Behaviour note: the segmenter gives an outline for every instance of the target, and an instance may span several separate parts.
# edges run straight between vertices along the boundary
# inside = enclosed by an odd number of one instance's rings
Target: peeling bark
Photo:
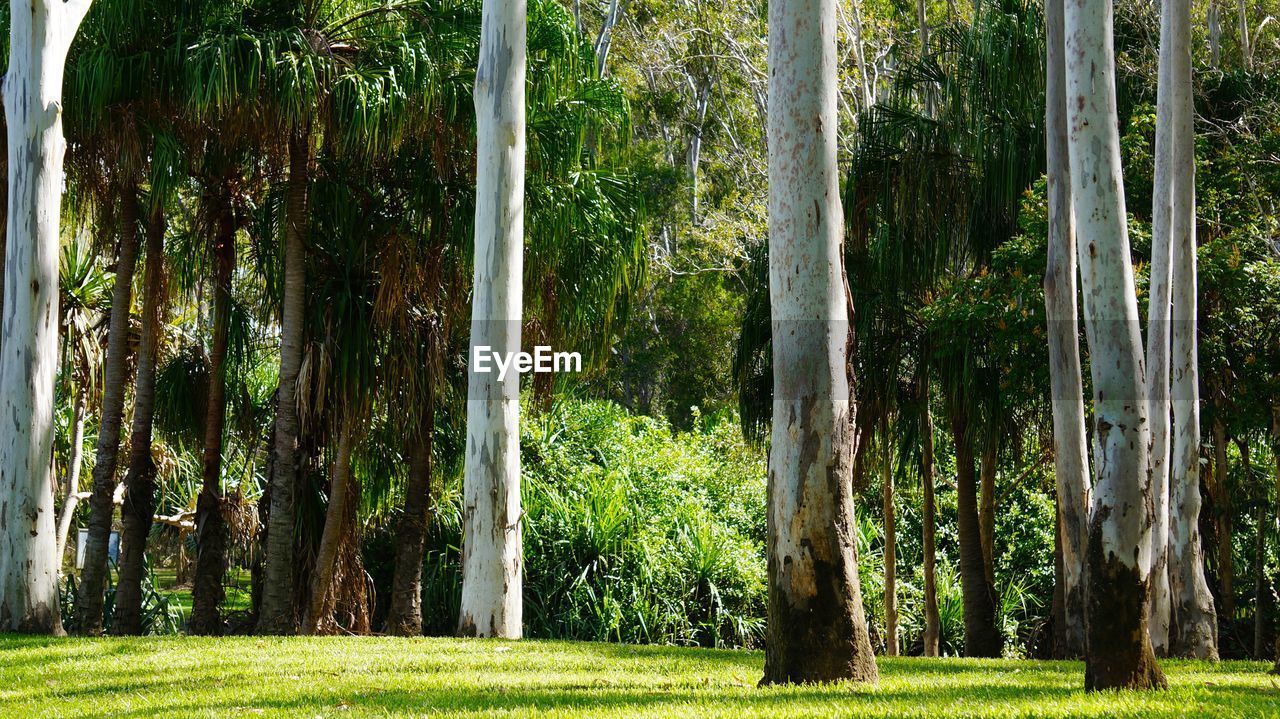
[[[523,278],[523,212],[525,143],[526,3],[522,0],[484,0],[480,55],[475,87],[475,107],[477,115],[477,189],[471,346],[490,346],[494,352],[516,352],[520,348]],[[463,580],[458,635],[520,639],[522,632],[522,551],[519,426],[519,373],[511,372],[500,382],[496,373],[477,373],[469,365],[463,520]]]

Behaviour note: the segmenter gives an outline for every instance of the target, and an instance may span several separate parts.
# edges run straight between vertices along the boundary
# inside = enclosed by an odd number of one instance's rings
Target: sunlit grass
[[[879,685],[757,689],[763,658],[761,653],[560,642],[369,638],[227,638],[63,639],[0,636],[0,717],[403,717],[418,716],[675,717],[1050,717],[1280,717],[1280,686],[1264,664],[1253,662],[1200,663],[1166,662],[1170,692],[1089,695],[1082,691],[1082,667],[1079,663],[996,660],[881,659]]]

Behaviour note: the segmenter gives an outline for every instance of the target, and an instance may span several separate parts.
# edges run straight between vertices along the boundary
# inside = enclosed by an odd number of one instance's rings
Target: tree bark
[[[1229,464],[1227,448],[1230,440],[1225,423],[1221,416],[1225,409],[1221,404],[1216,408],[1212,431],[1214,438],[1214,479],[1212,488],[1217,532],[1219,599],[1221,606],[1220,616],[1229,624],[1234,621],[1236,608],[1234,582],[1233,523],[1232,495],[1229,486]]]
[[[814,683],[848,680],[874,682],[878,677],[860,594],[851,472],[855,452],[852,371],[848,354],[852,337],[842,247],[842,225],[837,158],[837,92],[834,0],[804,0],[768,5],[769,126],[768,130],[770,273],[774,366],[773,419],[767,497],[768,631],[763,684]]]
[[[1169,532],[1170,380],[1172,261],[1172,221],[1176,167],[1177,115],[1180,111],[1178,95],[1181,80],[1174,75],[1175,56],[1183,50],[1177,46],[1177,7],[1172,1],[1163,3],[1160,41],[1152,220],[1152,243],[1146,359],[1147,377],[1146,389],[1151,427],[1150,477],[1153,506],[1151,593],[1149,628],[1153,650],[1158,657],[1168,655],[1171,605],[1167,558]]]
[[[76,389],[76,398],[73,410],[70,444],[70,452],[66,472],[66,490],[65,499],[58,519],[57,530],[56,555],[60,566],[65,554],[66,543],[74,518],[74,514],[82,495],[79,489],[79,483],[83,460],[83,441],[87,410],[86,388],[79,385]]]
[[[213,330],[211,346],[203,457],[202,488],[197,500],[197,558],[193,581],[192,608],[189,630],[194,635],[220,635],[223,629],[220,607],[225,597],[223,580],[228,568],[227,544],[228,534],[223,513],[223,496],[221,484],[222,453],[226,408],[226,362],[232,282],[235,263],[235,222],[229,188],[223,188],[224,194],[213,245],[216,267]]]
[[[1061,551],[1062,611],[1062,651],[1066,658],[1083,656],[1085,646],[1085,604],[1084,561],[1087,535],[1090,482],[1079,343],[1075,219],[1072,206],[1072,182],[1068,148],[1064,16],[1064,0],[1047,0],[1045,7],[1046,37],[1046,138],[1049,217],[1047,263],[1044,285],[1049,348],[1057,507]]]
[[[475,86],[475,107],[477,115],[477,190],[471,347],[489,346],[496,352],[514,353],[519,350],[522,308],[525,129],[526,7],[525,0],[484,0],[480,57]],[[496,373],[477,373],[470,364],[464,487],[463,585],[458,634],[465,636],[519,638],[522,634],[522,545],[520,488],[519,405],[519,373],[511,372],[501,381]]]
[[[964,655],[968,657],[998,657],[1002,655],[1003,639],[996,622],[996,604],[994,587],[987,579],[982,547],[978,505],[978,488],[968,418],[958,398],[951,398],[950,414],[955,447],[956,467],[958,529],[960,549],[960,568],[964,608],[965,638]]]
[[[1245,69],[1252,70],[1252,50],[1247,9],[1245,0],[1237,0],[1238,27],[1240,46],[1242,57],[1242,64]]]
[[[302,359],[306,294],[306,238],[309,225],[308,212],[312,153],[310,132],[302,130],[291,133],[289,141],[289,173],[286,194],[286,214],[280,364],[274,437],[274,468],[272,473],[262,599],[257,630],[263,634],[291,634],[298,628],[293,599],[295,591],[295,490],[298,482],[300,426],[298,414],[298,380]]]
[[[342,544],[353,539],[357,507],[360,495],[359,481],[351,472],[351,457],[355,431],[354,412],[348,411],[342,422],[332,467],[328,506],[314,570],[307,613],[301,628],[304,635],[323,633],[331,622],[336,599],[335,584],[339,554]]]
[[[1169,11],[1176,21],[1170,47],[1177,47],[1168,66],[1175,103],[1173,197],[1171,204],[1170,234],[1172,249],[1171,399],[1173,418],[1172,453],[1170,459],[1168,564],[1170,572],[1171,620],[1170,655],[1217,660],[1217,624],[1215,607],[1205,576],[1200,527],[1201,516],[1200,465],[1201,444],[1197,328],[1197,281],[1194,176],[1194,131],[1189,0],[1170,0]]]
[[[26,10],[10,13],[10,57],[3,88],[7,127],[8,193],[2,336],[4,355],[0,362],[0,417],[23,419],[0,437],[0,527],[0,630],[62,635],[58,593],[59,564],[54,523],[54,479],[51,458],[53,436],[54,382],[57,368],[59,224],[65,143],[62,131],[61,95],[66,54],[90,4],[89,0],[32,0]]]
[[[405,507],[395,535],[395,564],[390,609],[387,621],[387,633],[402,636],[418,636],[422,634],[423,620],[421,610],[422,585],[421,581],[425,538],[432,512],[431,482],[432,470],[432,444],[434,433],[431,414],[427,413],[421,420],[408,449],[409,465],[405,488]]]
[[[88,535],[85,546],[84,561],[77,598],[76,615],[79,633],[94,636],[102,634],[104,594],[109,580],[109,543],[115,508],[114,496],[116,487],[123,408],[129,377],[130,328],[129,323],[133,277],[136,268],[139,209],[136,183],[126,182],[120,189],[119,242],[108,333],[108,346],[103,369],[104,387],[89,508]]]
[[[936,657],[940,655],[940,619],[938,611],[936,575],[936,519],[934,449],[934,428],[929,402],[929,392],[928,377],[924,376],[919,390],[922,396],[922,423],[921,481],[923,488],[923,516],[922,520],[924,573],[925,625],[923,636],[923,652],[925,657]]]
[[[1115,97],[1115,76],[1111,1],[1068,3],[1065,8],[1068,146],[1073,186],[1073,206],[1079,240],[1078,255],[1085,298],[1085,325],[1090,350],[1094,397],[1095,477],[1087,552],[1087,641],[1085,684],[1086,690],[1165,687],[1166,682],[1153,653],[1147,626],[1150,584],[1152,512],[1149,467],[1150,434],[1137,303],[1126,222]]]
[[[979,524],[984,572],[987,584],[994,589],[995,585],[994,568],[994,528],[995,506],[995,483],[998,448],[997,441],[993,438],[984,438],[980,469],[980,485],[981,491],[979,513]]]
[[[882,463],[882,481],[884,524],[884,569],[885,639],[886,655],[891,656],[899,656],[897,595],[896,590],[896,542],[894,496],[893,459],[892,451],[886,438],[886,446]]]
[[[129,466],[125,478],[125,494],[121,512],[122,524],[118,581],[115,602],[113,632],[120,635],[140,634],[142,630],[142,600],[141,585],[145,569],[145,551],[155,512],[156,466],[152,457],[152,442],[157,360],[163,340],[166,297],[164,262],[164,237],[166,226],[162,207],[158,206],[153,210],[147,234],[145,284],[142,317],[142,331],[138,353],[134,411],[131,430]]]

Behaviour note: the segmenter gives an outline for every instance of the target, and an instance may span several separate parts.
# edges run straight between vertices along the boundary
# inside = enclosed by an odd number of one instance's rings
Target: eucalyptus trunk
[[[928,381],[925,377],[920,390],[922,397],[922,445],[920,474],[923,488],[923,505],[922,530],[925,614],[925,623],[923,635],[923,652],[925,657],[936,657],[940,655],[940,635],[941,631],[937,597],[936,566],[936,517],[934,449],[934,427],[929,402]]]
[[[390,609],[387,621],[387,633],[402,636],[417,636],[422,634],[422,568],[426,533],[430,522],[432,503],[431,491],[433,430],[429,413],[423,420],[408,449],[409,464],[405,488],[405,506],[395,534],[395,564]]]
[[[1079,340],[1075,219],[1072,207],[1072,182],[1068,150],[1065,62],[1064,0],[1046,0],[1046,141],[1049,218],[1046,274],[1044,278],[1053,428],[1062,605],[1060,647],[1064,657],[1083,657],[1085,645],[1085,584],[1084,579],[1090,485]]]
[[[337,594],[335,586],[340,551],[344,542],[352,541],[355,529],[356,511],[360,496],[359,480],[351,470],[351,458],[354,441],[355,427],[354,413],[348,409],[340,429],[331,474],[328,505],[314,569],[306,614],[301,629],[304,636],[325,632],[331,622]]]
[[[57,529],[56,555],[60,566],[64,557],[67,542],[76,509],[81,499],[87,496],[79,491],[79,484],[83,461],[83,445],[84,431],[87,413],[87,389],[79,384],[76,388],[76,396],[73,412],[68,462],[66,470],[66,489],[65,498],[58,518]],[[67,344],[71,344],[73,340],[69,339]]]
[[[1172,274],[1171,355],[1172,452],[1170,459],[1168,560],[1171,610],[1170,655],[1217,660],[1217,621],[1213,598],[1206,580],[1200,530],[1201,510],[1201,444],[1197,323],[1197,285],[1194,141],[1190,20],[1190,0],[1169,0],[1168,9],[1174,21],[1170,47],[1174,49],[1168,67],[1174,101],[1173,171],[1170,231]]]
[[[103,633],[104,595],[109,579],[109,543],[115,510],[115,496],[123,409],[129,377],[130,328],[129,321],[132,298],[132,286],[137,257],[139,208],[136,184],[128,183],[120,191],[119,241],[108,333],[108,345],[103,367],[103,394],[89,505],[88,535],[86,540],[76,608],[79,633],[98,636]]]
[[[1152,504],[1149,469],[1150,431],[1148,422],[1140,328],[1126,220],[1115,97],[1115,75],[1111,1],[1094,2],[1069,2],[1065,6],[1068,145],[1079,246],[1078,253],[1085,301],[1085,326],[1090,349],[1094,399],[1095,476],[1089,525],[1087,606],[1086,689],[1150,688],[1167,686],[1153,653],[1148,630],[1151,558]]]
[[[141,336],[138,352],[134,410],[131,429],[129,466],[124,480],[125,494],[121,510],[122,520],[118,582],[115,600],[113,631],[121,635],[134,635],[142,633],[142,581],[145,570],[145,551],[155,512],[156,466],[152,456],[152,436],[155,401],[157,359],[163,339],[165,302],[164,243],[165,223],[163,210],[157,207],[153,212],[147,233],[145,287],[143,302]]]
[[[510,354],[519,351],[522,308],[525,129],[526,9],[525,0],[484,0],[480,55],[475,86],[477,130],[477,183],[471,347],[489,346],[493,351]],[[463,582],[458,634],[465,636],[519,638],[522,634],[522,552],[519,426],[519,373],[511,372],[500,381],[496,372],[480,373],[469,366],[463,521]]]
[[[305,259],[312,152],[310,134],[304,130],[291,133],[288,144],[289,168],[285,199],[284,288],[282,308],[280,363],[273,448],[273,470],[270,475],[270,498],[262,594],[257,631],[264,634],[291,634],[297,629],[293,600],[295,589],[295,495],[298,482],[300,427],[298,412],[298,379],[302,361],[306,294]]]
[[[965,644],[964,653],[965,657],[1000,657],[1003,649],[1003,638],[997,625],[995,587],[987,578],[981,535],[978,501],[978,485],[967,413],[955,403],[961,400],[953,398],[950,415],[955,447],[959,552],[959,567],[962,584]]]
[[[197,500],[197,556],[193,583],[190,633],[200,635],[220,635],[223,629],[220,607],[225,597],[223,580],[228,568],[228,531],[223,513],[223,497],[221,481],[223,438],[226,414],[226,368],[232,283],[235,261],[235,226],[229,188],[225,190],[215,232],[214,245],[215,272],[212,340],[209,361],[208,397],[204,432],[202,487]]]
[[[894,498],[893,457],[886,437],[886,447],[882,465],[882,484],[884,523],[884,590],[885,612],[885,646],[887,656],[899,656],[897,595],[896,588],[896,535]]]
[[[66,55],[91,1],[87,0],[31,0],[10,14],[10,53],[3,89],[7,128],[8,196],[2,332],[4,359],[0,363],[0,416],[23,419],[0,438],[0,517],[0,630],[53,634],[62,634],[58,592],[59,557],[56,552],[52,455],[55,377],[58,363],[58,263],[64,152],[61,97]]]
[[[808,683],[847,680],[874,682],[878,677],[863,608],[858,575],[854,499],[850,480],[855,451],[855,410],[848,353],[851,336],[848,292],[842,254],[842,225],[837,158],[837,75],[834,0],[802,0],[768,4],[768,127],[770,287],[773,335],[774,395],[767,506],[768,629],[763,684]]]

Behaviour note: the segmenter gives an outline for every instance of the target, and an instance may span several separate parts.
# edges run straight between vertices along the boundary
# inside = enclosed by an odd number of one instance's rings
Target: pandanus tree
[[[58,351],[57,304],[63,156],[66,148],[62,130],[62,90],[66,59],[76,33],[89,8],[90,0],[35,0],[9,15],[9,59],[3,88],[8,140],[8,203],[5,257],[3,341],[4,355],[0,362],[0,408],[5,416],[25,418],[0,438],[0,494],[6,497],[0,519],[0,627],[15,631],[58,634],[63,631],[58,602],[59,559],[56,555],[52,464],[49,460],[53,439],[53,397]]]

